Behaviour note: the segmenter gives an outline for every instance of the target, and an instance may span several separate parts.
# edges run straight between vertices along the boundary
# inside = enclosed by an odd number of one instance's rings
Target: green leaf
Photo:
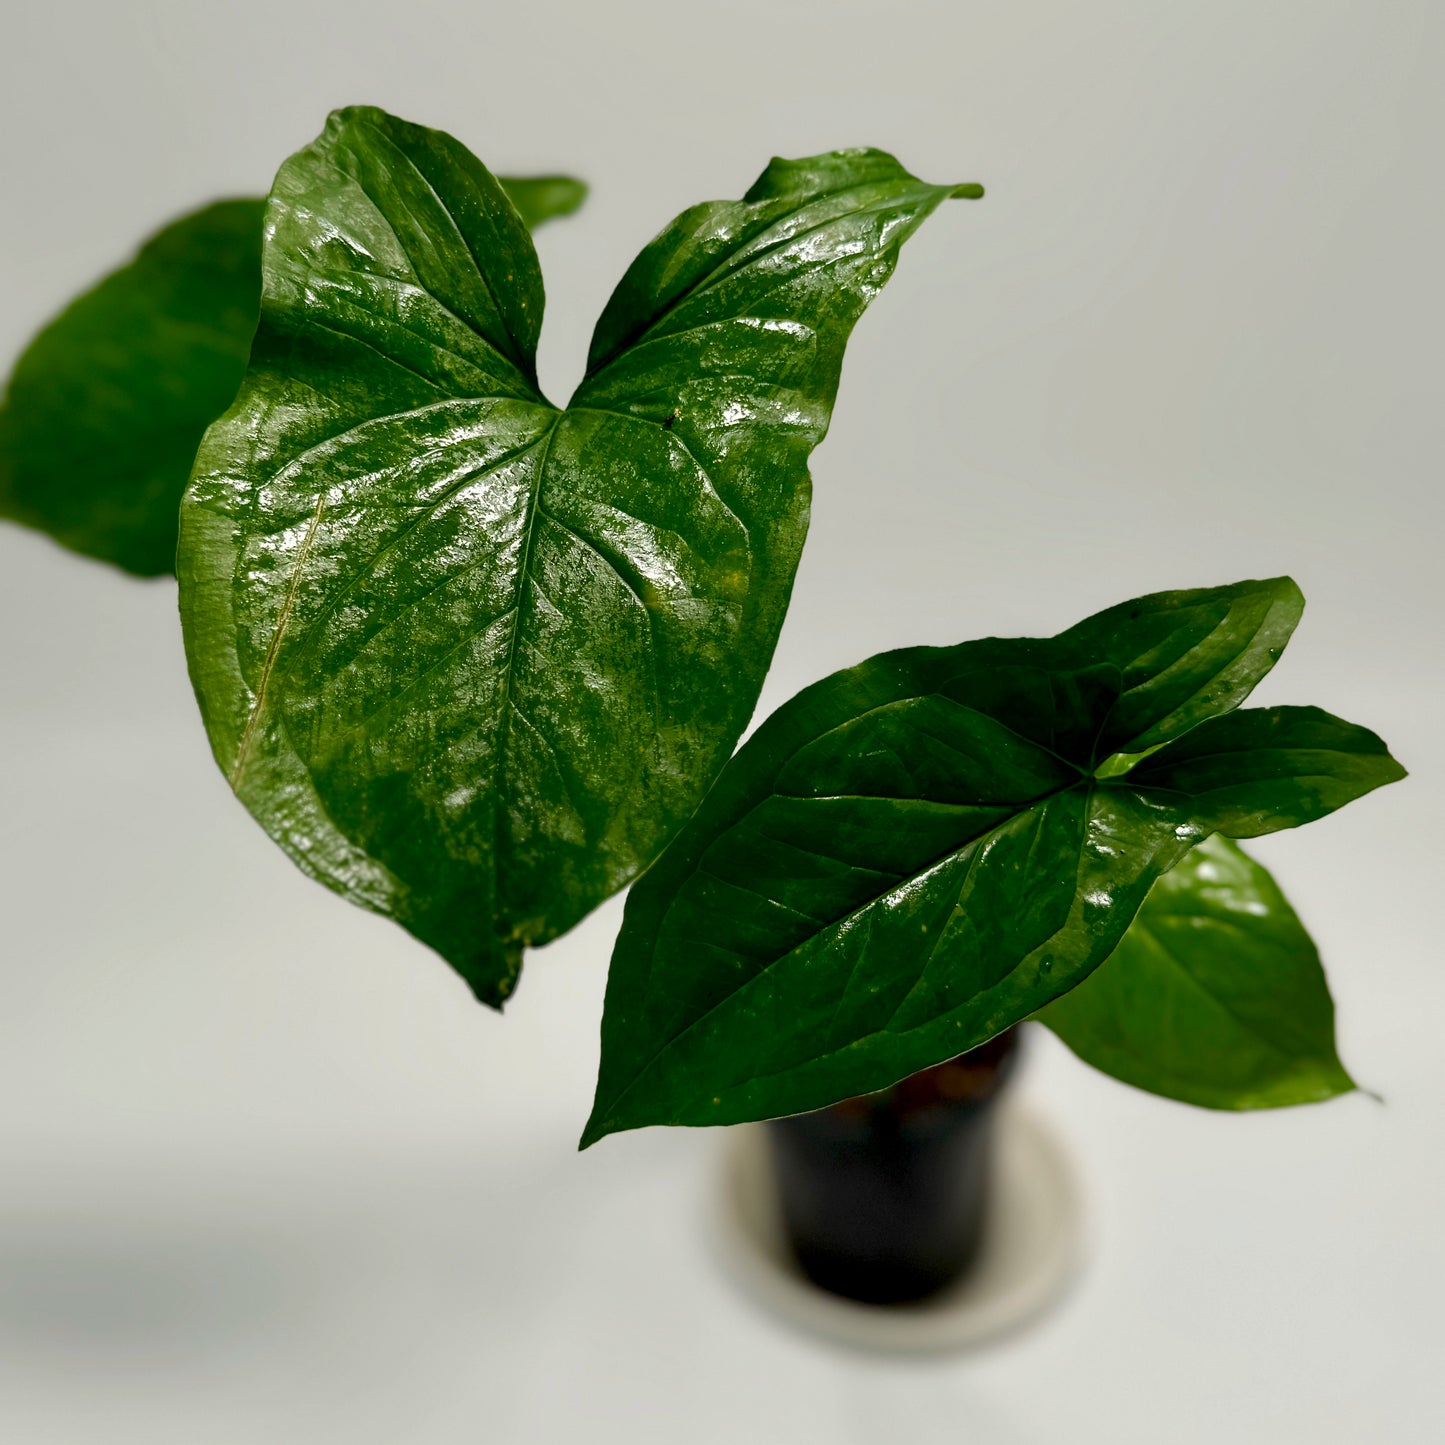
[[[1099,755],[1173,733],[1211,708],[1232,708],[1273,663],[1300,605],[1292,583],[1279,579],[1205,591],[1158,594],[1099,615],[1053,639],[993,640],[883,654],[805,690],[766,721],[727,768],[693,819],[631,893],[609,976],[597,1100],[582,1142],[651,1123],[716,1124],[801,1112],[882,1087],[984,1041],[1084,980],[1115,949],[1153,885],[1223,818],[1218,796],[1192,787],[1190,740],[1217,724],[1207,722],[1118,775]],[[1327,783],[1295,776],[1293,791],[1276,775],[1248,808],[1251,829],[1290,826],[1400,774],[1386,754],[1361,773],[1355,753],[1313,752],[1311,765],[1340,772]],[[1247,749],[1234,755],[1242,777],[1254,766]],[[1260,622],[1283,607],[1285,624]]]
[[[1333,1005],[1315,945],[1267,870],[1222,836],[1201,842],[1177,867],[1160,878],[1115,952],[1085,981],[1044,1008],[1038,1015],[1081,1059],[1117,1079],[1165,1097],[1217,1109],[1270,1108],[1325,1100],[1355,1088],[1335,1052]]]
[[[540,396],[533,368],[543,290],[532,245],[487,170],[453,139],[366,108],[335,113],[320,139],[280,168],[268,210],[262,315],[246,380],[234,408],[207,434],[181,514],[180,595],[191,671],[218,761],[250,811],[303,868],[352,900],[391,916],[448,958],[485,1002],[500,1003],[514,986],[524,947],[554,938],[645,866],[695,805],[748,720],[775,644],[807,524],[809,452],[825,435],[848,331],[894,267],[899,245],[950,192],[915,180],[887,156],[865,150],[772,165],[747,199],[691,209],[643,251],[601,317],[587,375],[565,412]]]
[[[1092,747],[1091,756],[1102,764],[1115,755],[1146,753],[1181,735],[1203,720],[1238,706],[1279,657],[1301,617],[1305,600],[1292,579],[1280,578],[1247,586],[1161,594],[1124,603],[1087,619],[1058,638],[1061,645],[1100,659],[1117,671],[1118,696],[1109,709]]]
[[[0,410],[0,514],[45,532],[69,548],[143,575],[169,574],[174,566],[178,502],[203,430],[231,402],[243,373],[258,308],[262,201],[230,200],[215,203],[165,226],[130,262],[73,302],[32,341],[17,363]]]
[[[1204,722],[1185,737],[1151,754],[1127,775],[1135,786],[1185,795],[1189,810],[1204,827],[1236,838],[1251,837],[1316,820],[1378,786],[1405,777],[1404,770],[1390,756],[1384,741],[1372,732],[1309,706],[1244,710]]]
[[[171,223],[143,245],[137,257],[80,297],[38,334],[17,362],[0,413],[0,515],[48,533],[65,546],[140,575],[171,574],[175,561],[178,506],[203,432],[232,402],[243,376],[260,302],[263,199],[218,201]],[[583,183],[564,176],[500,178],[527,226],[576,211],[587,191]]]
[[[586,199],[588,188],[584,182],[564,174],[526,177],[497,176],[498,180],[527,228],[534,231],[548,220],[561,218],[575,213]]]

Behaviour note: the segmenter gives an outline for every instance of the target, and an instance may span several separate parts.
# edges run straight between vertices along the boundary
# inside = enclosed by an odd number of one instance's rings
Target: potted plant
[[[609,975],[596,1103],[581,1143],[644,1124],[719,1124],[801,1115],[890,1088],[1041,1018],[1089,1062],[1154,1091],[1226,1108],[1304,1102],[1353,1087],[1335,1055],[1329,996],[1311,946],[1267,876],[1229,841],[1310,821],[1402,773],[1374,734],[1311,708],[1239,709],[1294,630],[1303,600],[1289,579],[1152,595],[1108,609],[1049,639],[995,639],[884,654],[813,685],[777,711],[737,753],[780,629],[808,519],[808,454],[826,433],[848,332],[896,265],[900,245],[945,200],[980,188],[923,184],[883,152],[857,150],[771,163],[741,201],[694,206],[645,246],[602,311],[582,384],[564,409],[540,395],[534,366],[543,290],[517,183],[502,184],[451,137],[356,107],[282,165],[265,208],[259,256],[260,312],[240,374],[257,213],[249,202],[180,222],[181,236],[221,220],[238,239],[214,373],[189,418],[240,388],[200,441],[181,503],[176,563],[188,664],[215,756],[240,800],[302,869],[352,901],[394,919],[448,960],[480,1000],[499,1008],[517,984],[525,948],[546,944],[635,878]],[[0,496],[10,513],[134,570],[160,571],[174,519],[174,456],[152,478],[140,429],[122,451],[143,465],[84,477],[27,449],[27,418],[56,403],[35,352],[66,341],[66,317],[20,362],[5,413]],[[148,250],[142,311],[162,316],[214,243]],[[533,221],[576,204],[578,188],[553,177]],[[965,1229],[932,1281],[963,1265],[978,1231]]]
[[[701,807],[631,893],[609,976],[597,1101],[583,1143],[648,1123],[711,1124],[801,1115],[890,1086],[1039,1017],[1090,1064],[1164,1096],[1227,1109],[1321,1101],[1354,1087],[1335,1054],[1332,1005],[1313,945],[1266,872],[1232,841],[1303,824],[1403,774],[1376,735],[1314,708],[1238,706],[1279,657],[1304,605],[1288,578],[1137,598],[1046,639],[999,639],[886,653],[807,688],[768,719],[728,765]],[[978,1245],[976,1195],[949,1195],[977,1173],[988,1136],[976,1109],[993,1096],[999,1057],[964,1057],[953,1129],[936,1117],[946,1086],[895,1092],[884,1118],[833,1117],[790,1128],[779,1143],[785,1180],[816,1157],[872,1148],[890,1175],[873,1206],[819,1204],[817,1181],[799,1183],[790,1212],[797,1246],[817,1277],[862,1299],[914,1298],[949,1281]],[[899,1213],[919,1220],[917,1250],[888,1239]],[[951,1182],[936,1179],[938,1154],[963,1155]],[[898,1137],[912,1114],[924,1139],[905,1151]]]

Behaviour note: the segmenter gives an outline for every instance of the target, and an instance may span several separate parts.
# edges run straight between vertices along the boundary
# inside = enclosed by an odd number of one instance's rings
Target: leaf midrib
[[[500,881],[496,860],[502,856],[502,830],[506,813],[501,800],[501,785],[511,730],[510,720],[513,709],[512,690],[518,644],[523,625],[524,594],[529,575],[538,517],[541,512],[541,492],[551,448],[565,413],[558,410],[543,443],[535,474],[535,483],[530,489],[524,543],[517,574],[517,595],[506,660],[504,664],[498,735],[494,753],[493,864],[494,880]]]

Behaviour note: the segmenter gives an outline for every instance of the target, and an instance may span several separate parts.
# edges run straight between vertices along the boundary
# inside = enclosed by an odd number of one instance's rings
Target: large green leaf
[[[1304,708],[1268,728],[1263,763],[1246,749],[1233,755],[1238,776],[1253,780],[1223,798],[1191,741],[1210,727],[1258,737],[1249,713],[1200,722],[1209,710],[1234,707],[1275,661],[1303,605],[1294,584],[1282,579],[1203,591],[1158,594],[1099,615],[1053,639],[993,640],[883,654],[809,688],[778,710],[743,747],[686,828],[631,893],[609,976],[597,1100],[582,1142],[651,1123],[716,1124],[801,1112],[880,1087],[982,1042],[1086,979],[1115,949],[1155,881],[1210,832],[1293,827],[1402,774],[1374,734]],[[1129,772],[1119,755],[1158,748]]]
[[[771,165],[745,200],[692,208],[641,252],[600,319],[586,376],[565,412],[539,395],[533,362],[544,297],[533,247],[489,172],[455,140],[366,108],[335,113],[320,138],[281,167],[268,208],[263,313],[238,402],[206,436],[181,514],[180,593],[191,672],[219,764],[248,808],[304,869],[355,901],[392,916],[450,960],[484,1001],[498,1004],[513,987],[524,947],[552,939],[643,868],[697,803],[751,714],[786,605],[809,514],[808,454],[826,432],[848,331],[894,267],[900,244],[952,190],[923,184],[879,152],[855,151]]]
[[[1219,1109],[1267,1108],[1325,1100],[1355,1088],[1335,1052],[1333,1005],[1313,941],[1267,871],[1227,838],[1217,835],[1200,843],[1179,865],[1158,880],[1115,952],[1082,983],[1045,1007],[1038,1015],[1082,1060],[1126,1083],[1181,1101]]]
[[[66,546],[141,575],[170,574],[174,569],[179,501],[205,428],[229,406],[243,377],[260,301],[263,198],[218,201],[171,223],[143,245],[136,257],[75,301],[36,336],[17,363],[0,410],[0,514],[48,533]],[[525,222],[530,227],[575,210],[587,192],[581,182],[562,176],[499,178]]]

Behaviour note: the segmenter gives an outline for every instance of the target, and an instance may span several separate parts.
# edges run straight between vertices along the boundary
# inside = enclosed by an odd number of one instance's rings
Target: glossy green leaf
[[[1206,721],[1183,738],[1150,754],[1126,775],[1135,786],[1188,796],[1190,809],[1203,827],[1240,839],[1316,820],[1374,787],[1403,776],[1378,735],[1310,706],[1244,710]]]
[[[1317,1102],[1355,1088],[1335,1052],[1333,1005],[1315,945],[1269,873],[1226,838],[1217,835],[1200,843],[1180,864],[1159,879],[1115,952],[1082,983],[1044,1008],[1038,1015],[1081,1059],[1113,1077],[1159,1095],[1215,1109],[1254,1109]]]
[[[1377,738],[1308,709],[1308,726],[1283,731],[1312,743],[1304,752],[1280,751],[1247,720],[1230,735],[1257,737],[1265,763],[1242,747],[1232,755],[1241,788],[1223,798],[1191,739],[1234,720],[1206,721],[1129,768],[1117,758],[1196,722],[1208,708],[1232,708],[1272,665],[1300,608],[1294,584],[1280,580],[1142,598],[1050,639],[993,640],[883,654],[814,685],[777,710],[738,753],[693,819],[631,893],[609,976],[597,1100],[583,1140],[650,1123],[717,1124],[800,1112],[882,1087],[984,1041],[1081,982],[1114,951],[1154,883],[1213,830],[1244,825],[1254,832],[1295,825],[1401,774]]]
[[[260,302],[263,199],[218,201],[171,223],[143,246],[136,258],[80,297],[37,335],[18,361],[0,409],[0,514],[50,534],[65,546],[141,575],[171,574],[175,561],[178,505],[204,431],[231,403],[243,377]],[[576,210],[587,192],[583,183],[564,176],[499,178],[528,227]]]
[[[268,210],[262,315],[245,384],[232,410],[207,434],[181,514],[180,594],[191,671],[218,761],[247,807],[302,867],[352,900],[392,916],[450,960],[485,1002],[499,1003],[513,987],[524,947],[552,939],[645,866],[700,798],[749,718],[781,624],[808,518],[807,456],[826,432],[848,331],[894,267],[900,244],[947,195],[872,150],[772,164],[745,200],[692,208],[642,251],[601,317],[586,376],[565,412],[539,395],[533,363],[544,298],[534,250],[489,172],[455,140],[366,108],[334,114],[320,139],[280,168]]]
[[[1088,752],[1090,761],[1101,765],[1114,756],[1147,753],[1208,719],[1238,706],[1279,657],[1301,617],[1305,599],[1291,579],[1281,578],[1245,586],[1163,594],[1123,603],[1086,619],[1056,639],[1063,653],[1094,658],[1093,666],[1108,670],[1108,688],[1118,691],[1100,721],[1090,712],[1088,726],[1098,726]]]

